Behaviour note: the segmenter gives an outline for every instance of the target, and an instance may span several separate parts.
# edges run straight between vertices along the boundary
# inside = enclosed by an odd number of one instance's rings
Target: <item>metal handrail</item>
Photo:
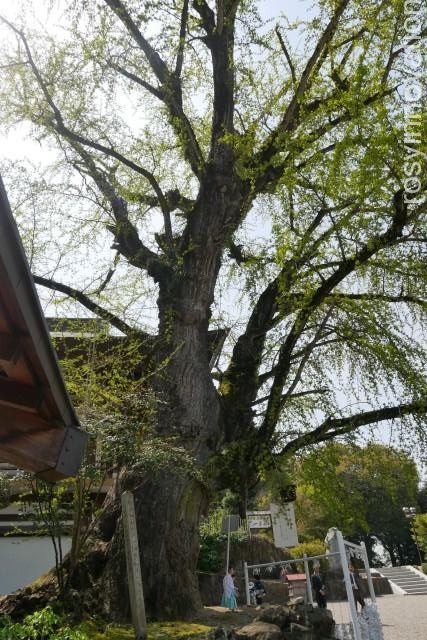
[[[332,553],[327,553],[319,555],[307,557],[308,558],[299,558],[273,562],[258,564],[251,565],[247,565],[247,569],[264,567],[271,566],[278,566],[286,564],[290,564],[299,562],[303,562],[305,560],[315,560],[325,558],[331,558],[329,557],[340,555],[339,552],[334,552]]]

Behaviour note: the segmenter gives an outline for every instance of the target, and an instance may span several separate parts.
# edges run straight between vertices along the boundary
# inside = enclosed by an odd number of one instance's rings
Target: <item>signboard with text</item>
[[[283,505],[271,504],[270,505],[274,542],[276,547],[281,548],[288,548],[298,545],[298,537],[295,518],[294,503],[290,502]]]
[[[294,503],[290,502],[282,505],[271,503],[269,511],[255,511],[247,512],[247,525],[249,530],[254,529],[272,529],[274,542],[275,546],[279,548],[288,548],[298,545],[298,537],[297,533],[294,509]]]
[[[270,511],[253,511],[251,512],[247,512],[247,525],[249,529],[258,529],[271,528],[272,525],[271,520]]]

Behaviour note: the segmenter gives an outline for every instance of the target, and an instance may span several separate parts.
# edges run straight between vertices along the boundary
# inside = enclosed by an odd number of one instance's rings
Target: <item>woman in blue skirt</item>
[[[236,590],[233,579],[235,574],[234,569],[231,565],[223,579],[223,593],[221,602],[221,606],[228,608],[233,610],[237,608]]]

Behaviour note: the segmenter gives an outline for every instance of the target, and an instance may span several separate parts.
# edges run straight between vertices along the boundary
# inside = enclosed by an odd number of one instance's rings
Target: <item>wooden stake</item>
[[[125,491],[121,497],[125,545],[127,571],[132,620],[135,632],[135,640],[146,640],[147,636],[147,628],[143,590],[139,549],[134,501],[133,494],[129,491]]]

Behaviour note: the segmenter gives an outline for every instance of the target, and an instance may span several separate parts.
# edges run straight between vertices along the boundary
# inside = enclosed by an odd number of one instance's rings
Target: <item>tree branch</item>
[[[179,210],[186,215],[189,214],[195,205],[196,201],[192,199],[182,195],[178,189],[173,189],[165,192],[164,196],[170,211]],[[160,207],[158,197],[144,194],[132,194],[132,199],[133,199],[150,207]]]
[[[126,70],[125,68],[111,60],[107,61],[107,66],[111,68],[133,82],[141,86],[158,99],[163,101],[164,96],[162,91],[144,80],[135,74],[131,72]]]
[[[179,75],[181,71],[183,57],[185,34],[185,24],[184,28],[184,38],[180,40],[175,72],[171,72],[164,61],[143,35],[127,10],[121,0],[103,0],[117,16],[131,36],[143,52],[151,68],[161,85],[161,92],[150,85],[144,87],[154,95],[161,94],[161,99],[168,107],[170,118],[170,123],[183,149],[184,155],[188,161],[195,175],[200,178],[204,164],[204,158],[190,122],[183,109],[182,94],[182,88]],[[184,18],[186,23],[188,12],[188,0],[183,4],[186,9],[182,15],[181,28],[182,33]],[[145,81],[137,80],[135,75],[132,79],[127,72],[126,76],[141,85],[145,86]]]
[[[212,35],[215,29],[215,16],[214,12],[210,8],[205,0],[193,0],[193,6],[201,18],[203,27],[207,35],[210,36]]]
[[[34,60],[25,34],[4,18],[0,16],[1,20],[7,24],[20,38],[24,46],[30,66],[41,90],[52,112],[53,119],[49,124],[55,132],[69,141],[71,145],[84,161],[89,174],[95,182],[100,190],[110,203],[117,221],[121,225],[117,225],[112,229],[118,241],[117,249],[127,257],[131,263],[136,266],[146,268],[149,273],[158,279],[165,266],[157,255],[143,245],[134,226],[130,222],[127,213],[127,206],[124,200],[118,196],[103,174],[97,167],[92,157],[83,148],[88,147],[101,152],[106,155],[115,158],[147,179],[156,194],[164,218],[165,228],[165,234],[170,247],[173,241],[170,213],[165,197],[153,174],[128,159],[116,151],[73,132],[65,124],[62,114],[50,94],[46,84]]]
[[[282,395],[281,400],[281,409],[285,404],[287,400],[290,396],[300,381],[305,367],[313,351],[324,335],[324,330],[332,312],[332,308],[330,308],[325,315],[316,331],[314,336],[310,343],[305,347],[303,356],[298,366],[294,379],[285,394]]]
[[[82,159],[86,168],[87,173],[94,181],[100,191],[110,204],[116,223],[115,225],[107,225],[107,229],[114,235],[115,241],[113,247],[118,251],[135,267],[145,269],[157,282],[169,276],[169,267],[159,256],[143,244],[135,227],[129,220],[126,201],[118,195],[113,187],[108,181],[102,171],[98,169],[92,157],[83,146],[75,142],[71,142],[71,146]]]
[[[142,331],[132,327],[110,312],[96,303],[87,295],[81,291],[50,278],[47,278],[33,274],[33,279],[36,284],[52,290],[60,292],[77,301],[87,309],[99,317],[103,319],[123,333],[128,336],[137,334],[146,339],[152,339],[152,336]]]
[[[24,33],[18,29],[6,19],[0,16],[0,19],[10,27],[20,38],[24,46],[28,59],[31,68],[39,86],[47,102],[53,113],[54,121],[50,123],[54,130],[61,135],[82,145],[87,146],[117,160],[126,166],[132,169],[147,179],[159,199],[159,202],[163,212],[167,212],[167,205],[160,187],[153,174],[113,149],[91,140],[72,131],[66,126],[61,112],[52,98],[32,55],[29,45]]]
[[[184,0],[181,18],[180,32],[178,49],[174,74],[179,79],[181,75],[184,57],[185,40],[188,18],[189,0]]]
[[[214,89],[213,104],[211,150],[211,156],[215,158],[218,140],[227,132],[233,132],[234,114],[234,88],[235,82],[234,55],[234,36],[236,3],[230,3],[229,9],[222,25],[220,16],[222,4],[218,4],[218,11],[217,28],[208,38],[209,46],[211,53],[213,72],[213,85]],[[224,144],[220,144],[221,150],[220,156],[223,161]]]
[[[296,75],[294,66],[291,59],[285,43],[281,34],[278,26],[276,26],[275,31],[279,41],[280,45],[288,63],[291,73],[291,75],[293,83],[296,83]]]
[[[276,375],[277,371],[277,365],[271,369],[259,375],[259,378],[258,378],[260,386]],[[317,342],[313,349],[318,349],[324,346],[327,346],[331,344],[335,344],[344,342],[342,338],[335,338],[331,339]],[[291,362],[295,362],[300,357],[304,356],[307,347],[305,347],[293,353],[291,358]]]
[[[313,146],[317,142],[325,135],[330,133],[341,125],[351,121],[353,116],[348,110],[340,115],[315,129],[306,133],[304,140],[304,146],[295,146],[293,153],[296,154],[302,153]],[[283,162],[273,165],[268,166],[263,172],[261,176],[256,179],[255,188],[255,193],[261,193],[269,191],[275,187],[289,165],[289,157],[285,157]],[[391,95],[396,92],[398,87],[397,86],[378,92],[367,97],[363,102],[363,106],[367,107],[381,99]],[[334,150],[337,146],[337,142],[332,142],[314,153],[312,157],[304,160],[296,165],[296,169],[300,170],[308,164],[311,158],[320,153],[324,154]]]
[[[124,4],[119,0],[103,0],[117,16],[143,52],[152,70],[161,84],[165,84],[169,80],[170,73],[166,64],[158,53],[145,38],[134,21],[131,17]]]
[[[290,442],[282,449],[281,454],[289,455],[299,450],[304,447],[333,439],[350,433],[365,425],[374,424],[386,420],[396,419],[408,415],[417,415],[424,416],[427,412],[427,405],[425,401],[418,400],[411,403],[388,407],[365,412],[342,418],[327,418],[320,426],[308,433],[300,435]]]
[[[336,292],[327,297],[328,300],[334,300],[339,302],[339,300],[352,300],[381,301],[393,303],[398,303],[415,304],[427,309],[427,300],[415,296],[403,294],[395,295],[368,293],[346,293]]]
[[[115,256],[113,261],[113,265],[108,271],[106,276],[103,280],[100,285],[95,292],[96,295],[100,295],[103,292],[113,276],[116,270],[117,265],[119,262],[120,257],[120,253],[118,251]]]
[[[222,377],[223,387],[227,392],[224,397],[224,404],[227,408],[226,414],[233,417],[230,421],[230,430],[236,429],[239,424],[239,412],[248,414],[246,409],[256,398],[259,389],[268,377],[264,374],[258,373],[262,360],[267,332],[276,325],[278,320],[293,312],[297,307],[295,303],[301,304],[301,295],[289,296],[286,302],[281,302],[280,307],[277,299],[280,291],[290,291],[293,284],[298,276],[298,269],[307,262],[316,251],[319,243],[323,238],[310,242],[310,236],[322,222],[327,213],[338,208],[346,208],[350,201],[331,207],[322,207],[302,235],[299,245],[292,260],[287,261],[278,275],[266,288],[257,300],[243,334],[239,337],[233,351],[229,367]]]
[[[277,141],[280,136],[289,131],[294,130],[297,125],[299,108],[301,99],[308,89],[310,85],[310,81],[312,72],[321,62],[327,47],[333,39],[341,17],[351,0],[340,0],[337,5],[333,15],[316,45],[314,50],[307,63],[293,96],[286,110],[280,123],[269,137],[258,154],[256,154],[254,162],[256,166],[265,166],[273,157],[276,154],[278,145]]]
[[[286,400],[290,399],[294,399],[307,396],[308,395],[313,395],[329,393],[330,389],[326,387],[323,387],[318,389],[311,389],[295,393],[286,394]],[[250,406],[255,406],[261,404],[269,399],[269,394],[254,401]],[[285,399],[285,396],[282,397]]]
[[[404,193],[401,189],[393,197],[394,214],[389,228],[383,233],[373,237],[357,252],[351,257],[343,261],[336,271],[320,285],[297,315],[292,327],[279,351],[279,356],[275,371],[275,375],[264,420],[259,430],[260,438],[268,439],[273,435],[281,410],[281,399],[284,385],[288,376],[292,360],[292,355],[295,347],[306,326],[308,320],[313,312],[320,306],[335,287],[357,267],[367,262],[372,256],[385,247],[394,243],[402,234],[408,218],[408,208],[404,201]]]
[[[270,283],[259,297],[254,307],[243,334],[238,339],[234,347],[232,356],[227,370],[221,377],[220,391],[222,395],[225,420],[227,424],[226,435],[227,440],[232,439],[237,432],[242,433],[250,426],[250,407],[256,398],[260,385],[258,378],[258,370],[262,361],[266,335],[269,330],[275,323],[274,317],[277,311],[277,297],[281,280],[278,276]]]
[[[397,49],[393,51],[391,46],[388,61],[382,78],[382,82],[385,83],[387,80],[390,74],[394,60],[402,54],[404,53],[407,47],[422,41],[427,35],[427,28],[423,28],[417,36],[406,41],[404,46]],[[395,43],[395,36],[393,39],[393,43]]]
[[[98,151],[108,156],[116,159],[123,164],[127,166],[147,179],[156,194],[162,212],[166,219],[169,214],[167,203],[163,193],[155,177],[152,173],[128,159],[118,152],[112,149],[93,141],[73,132],[64,125],[53,125],[53,129],[59,134],[70,140]],[[170,227],[170,218],[167,223]]]

